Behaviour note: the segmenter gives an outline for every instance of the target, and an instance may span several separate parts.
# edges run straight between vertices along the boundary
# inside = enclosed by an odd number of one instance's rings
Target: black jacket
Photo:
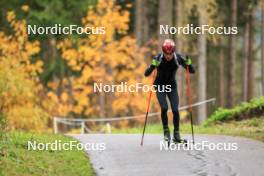
[[[186,69],[187,69],[187,65],[185,63],[185,59],[179,54],[175,53],[173,59],[169,61],[165,60],[165,59],[162,53],[161,53],[156,56],[155,56],[153,60],[157,62],[159,62],[158,66],[155,66],[151,64],[146,70],[145,72],[145,76],[149,76],[156,67],[157,69],[157,74],[156,78],[154,82],[154,85],[176,85],[175,74],[180,65]],[[189,68],[190,73],[194,73],[195,71],[192,65],[190,65]],[[176,59],[175,57],[176,55]]]

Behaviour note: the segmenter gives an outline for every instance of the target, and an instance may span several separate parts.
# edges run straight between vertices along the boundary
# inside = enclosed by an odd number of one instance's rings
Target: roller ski
[[[178,131],[174,131],[174,134],[172,142],[175,144],[184,144],[186,147],[188,145],[188,141],[186,139],[182,139],[180,136],[179,132]]]
[[[167,129],[164,129],[164,141],[168,144],[166,145],[170,146],[171,138],[169,128],[165,128]]]

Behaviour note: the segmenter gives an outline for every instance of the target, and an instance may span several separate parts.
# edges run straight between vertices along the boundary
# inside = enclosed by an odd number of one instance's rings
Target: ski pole
[[[145,119],[143,130],[141,141],[141,146],[143,146],[143,143],[145,131],[146,127],[147,121],[149,110],[151,100],[152,94],[152,90],[150,90],[150,93],[148,98],[148,102],[146,114]],[[153,85],[156,75],[156,70],[153,75],[152,85]]]
[[[189,110],[191,125],[192,136],[193,144],[195,143],[194,140],[194,136],[193,125],[192,110],[192,105],[191,107],[192,103],[192,100],[190,86],[190,78],[189,67],[187,64],[186,80],[187,78],[187,95],[189,99],[189,108],[188,108]]]

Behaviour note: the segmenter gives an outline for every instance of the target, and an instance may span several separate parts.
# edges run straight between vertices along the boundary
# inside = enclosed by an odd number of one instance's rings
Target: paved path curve
[[[221,151],[217,150],[212,151],[207,148],[203,150],[178,150],[173,150],[176,146],[172,146],[171,150],[160,150],[160,143],[162,140],[162,135],[146,135],[143,148],[140,145],[140,140],[141,136],[138,134],[87,134],[83,135],[71,135],[76,139],[80,140],[83,144],[88,143],[105,143],[106,150],[101,151],[87,150],[96,173],[100,176],[190,176],[188,175],[211,176],[221,175],[228,176],[264,176],[264,143],[244,138],[227,136],[205,135],[196,136],[196,143],[202,143],[202,141],[207,141],[210,143],[237,143],[238,150],[234,151]],[[183,136],[189,140],[191,136]]]

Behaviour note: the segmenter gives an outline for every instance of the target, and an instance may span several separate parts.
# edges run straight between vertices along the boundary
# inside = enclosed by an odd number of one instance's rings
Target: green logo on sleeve
[[[154,59],[153,58],[151,65],[158,67],[156,66],[158,66],[160,62],[158,60]]]

